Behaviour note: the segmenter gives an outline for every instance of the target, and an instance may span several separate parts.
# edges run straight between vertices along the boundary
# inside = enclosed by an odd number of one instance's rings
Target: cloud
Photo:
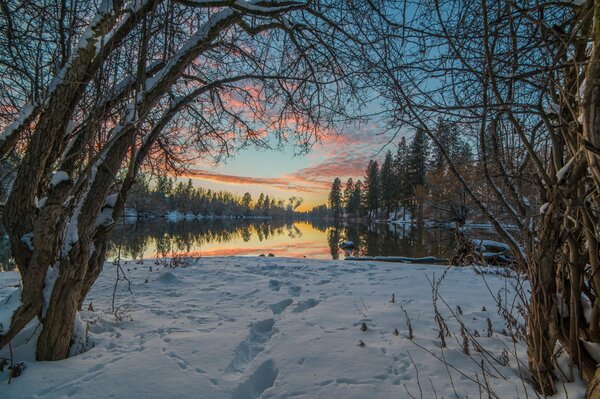
[[[382,149],[389,141],[389,136],[380,134],[381,129],[375,124],[348,129],[344,134],[336,135],[323,135],[321,145],[317,145],[308,156],[311,161],[310,166],[285,174],[275,177],[259,177],[220,173],[210,169],[208,165],[197,165],[198,169],[190,171],[185,177],[210,181],[218,183],[241,186],[258,186],[276,190],[286,191],[294,194],[307,195],[314,197],[312,202],[325,200],[333,180],[339,176],[343,181],[349,177],[361,180],[370,159],[383,157]]]
[[[183,177],[208,180],[221,183],[240,185],[254,185],[265,186],[277,189],[302,192],[313,192],[313,187],[308,187],[302,184],[302,181],[284,177],[278,178],[269,178],[245,176],[225,174],[204,170],[192,170],[181,177]]]

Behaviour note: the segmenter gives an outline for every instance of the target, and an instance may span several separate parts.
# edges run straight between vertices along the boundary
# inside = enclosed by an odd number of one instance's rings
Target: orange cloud
[[[279,189],[303,192],[311,192],[315,191],[311,187],[307,187],[300,184],[293,184],[294,182],[298,183],[302,180],[298,179],[298,180],[286,178],[269,178],[255,177],[232,175],[224,174],[202,170],[193,170],[181,176],[187,178],[204,179],[222,183],[244,185],[254,185],[267,186]]]

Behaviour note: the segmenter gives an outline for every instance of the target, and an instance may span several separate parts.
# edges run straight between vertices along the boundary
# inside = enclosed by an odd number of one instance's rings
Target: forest
[[[149,175],[141,174],[133,187],[127,200],[126,205],[130,217],[145,218],[163,217],[169,212],[177,212],[183,216],[187,215],[217,217],[290,217],[296,215],[296,210],[303,202],[302,197],[292,196],[286,200],[274,198],[270,198],[268,194],[261,193],[255,201],[247,191],[242,197],[226,191],[215,191],[194,186],[191,179],[176,182],[173,177],[162,175],[157,176],[154,183]]]

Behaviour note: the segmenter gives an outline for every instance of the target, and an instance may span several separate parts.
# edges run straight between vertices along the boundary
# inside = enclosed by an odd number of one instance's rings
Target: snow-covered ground
[[[170,269],[150,261],[122,265],[131,283],[131,294],[121,282],[116,299],[118,319],[111,312],[111,297],[116,275],[115,265],[108,264],[86,302],[82,318],[89,323],[89,335],[94,347],[84,353],[60,362],[32,362],[35,337],[33,325],[13,341],[14,361],[25,361],[26,370],[7,386],[8,372],[0,373],[0,398],[205,398],[209,399],[298,398],[488,398],[485,386],[491,387],[493,398],[526,398],[514,350],[525,360],[524,345],[503,334],[506,322],[499,316],[495,296],[499,295],[504,303],[513,304],[512,280],[490,274],[479,275],[471,268],[449,268],[441,285],[437,306],[449,329],[445,349],[440,349],[439,327],[435,319],[430,280],[441,278],[446,268],[441,266],[409,265],[376,262],[328,261],[302,259],[230,257],[226,258],[204,258],[182,263],[188,267]],[[18,280],[18,273],[0,273],[0,299]],[[582,397],[581,388],[573,383],[566,388],[570,398]],[[466,328],[463,335],[455,316],[461,319]],[[415,336],[411,341],[405,311]],[[0,351],[0,357],[9,357],[7,348]],[[468,342],[468,355],[464,353],[465,338]],[[530,399],[536,396],[528,389]]]

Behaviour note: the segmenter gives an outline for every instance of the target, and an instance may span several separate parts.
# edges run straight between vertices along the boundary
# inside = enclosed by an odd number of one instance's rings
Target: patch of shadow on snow
[[[305,300],[307,301],[300,302],[296,305],[292,311],[294,313],[301,313],[318,305],[320,301],[310,298],[312,299]]]
[[[175,284],[179,282],[180,281],[178,277],[174,273],[170,271],[165,271],[167,272],[162,273],[157,279],[159,282],[167,284]]]
[[[272,291],[279,291],[281,287],[281,282],[277,280],[273,279],[272,278],[269,282],[269,286]]]
[[[273,318],[271,318],[253,323],[246,338],[238,346],[235,351],[235,356],[226,368],[225,371],[230,373],[243,372],[245,368],[256,355],[264,350],[264,345],[271,337],[275,321]]]
[[[265,391],[273,386],[278,375],[278,371],[273,360],[267,360],[258,367],[247,380],[238,386],[231,397],[231,399],[258,399]]]
[[[290,305],[294,302],[291,298],[288,298],[276,303],[269,305],[269,307],[273,313],[274,315],[280,314]]]

